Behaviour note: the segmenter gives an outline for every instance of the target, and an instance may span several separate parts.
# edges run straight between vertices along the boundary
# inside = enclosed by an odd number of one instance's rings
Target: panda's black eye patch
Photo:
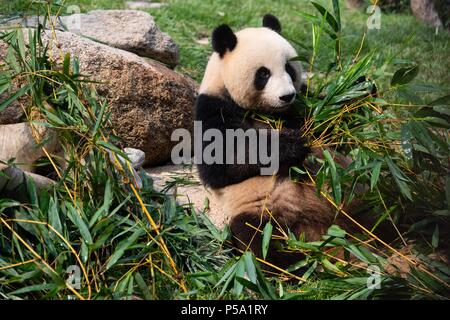
[[[296,73],[293,67],[288,63],[286,63],[285,68],[286,72],[288,73],[294,83],[296,80]]]
[[[254,85],[257,91],[258,90],[263,90],[266,85],[271,75],[271,74],[270,70],[265,67],[260,67],[256,72],[254,81]]]

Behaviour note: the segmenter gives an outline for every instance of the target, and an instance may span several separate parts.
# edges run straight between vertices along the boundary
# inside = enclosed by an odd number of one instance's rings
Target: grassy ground
[[[211,49],[209,44],[201,44],[196,41],[208,37],[215,26],[222,23],[228,23],[236,30],[248,26],[260,26],[262,14],[270,12],[278,16],[282,23],[284,36],[301,44],[311,45],[311,24],[297,13],[302,12],[315,12],[309,0],[286,0],[275,2],[268,0],[249,0],[245,1],[227,0],[216,1],[212,0],[160,0],[169,4],[161,8],[148,10],[155,18],[160,28],[174,38],[180,49],[181,59],[178,70],[200,81]],[[378,61],[380,66],[385,59],[395,56],[397,63],[413,62],[421,65],[420,72],[416,80],[417,84],[425,83],[437,85],[446,90],[450,90],[450,33],[442,30],[436,34],[435,29],[427,26],[407,14],[391,14],[383,13],[381,17],[381,29],[368,31],[362,52],[379,47]],[[343,5],[343,53],[355,53],[359,48],[362,36],[366,31],[367,13],[356,11],[348,11]],[[70,0],[65,3],[79,5],[83,12],[103,8],[124,8],[124,0]],[[325,70],[331,60],[333,48],[328,48],[325,40],[318,56],[315,68]],[[24,10],[26,0],[7,1],[6,8],[12,11]],[[382,73],[386,80],[392,75],[389,69]],[[320,0],[319,2],[331,7],[331,1]],[[298,52],[308,53],[297,44]]]
[[[301,12],[313,12],[313,8],[307,0],[289,0],[274,2],[268,0],[258,1],[195,1],[171,0],[168,7],[149,11],[155,17],[160,27],[171,35],[179,45],[181,50],[181,71],[190,75],[200,81],[210,50],[209,45],[201,45],[195,42],[198,39],[209,36],[213,28],[221,23],[229,23],[233,28],[238,29],[248,26],[260,26],[262,14],[270,12],[278,16],[283,26],[283,34],[288,38],[304,44],[311,44],[311,30],[310,23],[297,14]],[[369,31],[365,44],[365,50],[377,47],[382,48],[379,58],[380,62],[394,54],[397,59],[409,60],[421,64],[421,72],[416,81],[437,84],[450,88],[450,58],[448,54],[450,47],[450,33],[441,31],[437,36],[435,30],[420,23],[412,16],[406,15],[382,14],[381,30]],[[345,43],[344,52],[356,52],[360,44],[362,35],[366,30],[367,15],[362,12],[344,10],[343,19]],[[326,49],[322,48],[317,65],[321,70],[325,69],[330,61],[333,48]],[[329,5],[330,1],[318,1]],[[296,45],[300,52],[304,51]]]

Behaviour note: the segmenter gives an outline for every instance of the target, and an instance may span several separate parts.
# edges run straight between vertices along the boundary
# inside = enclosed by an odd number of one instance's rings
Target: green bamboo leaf
[[[48,121],[53,124],[57,126],[66,126],[65,122],[59,118],[56,114],[50,111],[45,109],[44,112]]]
[[[306,280],[307,279],[310,277],[317,267],[318,266],[318,262],[316,261],[314,261],[312,265],[308,268],[308,270],[304,273],[302,278]]]
[[[233,263],[218,282],[216,283],[215,288],[224,282],[225,282],[223,287],[219,295],[219,297],[222,297],[228,287],[230,283],[234,278],[234,277],[238,262],[234,263]]]
[[[29,84],[28,86],[25,86],[19,89],[12,95],[7,99],[4,101],[0,103],[0,111],[7,107],[9,105],[16,100],[25,94],[30,88]]]
[[[293,272],[308,265],[308,263],[307,259],[303,259],[305,260],[301,260],[289,266],[287,269],[288,272]]]
[[[99,113],[97,116],[96,124],[95,124],[92,134],[94,137],[95,135],[99,129],[104,120],[104,114],[107,107],[107,104],[105,103],[101,103],[101,108]]]
[[[332,189],[334,198],[337,204],[341,203],[342,192],[341,187],[340,180],[335,164],[334,160],[329,152],[326,148],[323,152],[323,154],[325,159],[329,165],[332,181]]]
[[[439,227],[436,223],[435,229],[432,236],[432,245],[435,249],[436,248],[439,246]]]
[[[52,290],[58,287],[58,285],[54,283],[48,283],[44,284],[40,284],[28,286],[24,287],[14,291],[10,292],[9,295],[18,295],[26,293],[35,292]]]
[[[390,171],[393,177],[403,196],[412,201],[412,197],[410,189],[406,182],[410,181],[400,170],[390,158],[385,158],[388,165]]]
[[[58,202],[52,196],[49,201],[48,220],[49,224],[59,233],[62,234],[63,230],[62,231],[62,226],[58,210]]]
[[[20,28],[17,31],[17,38],[18,52],[22,61],[25,61],[26,57],[25,44],[23,30],[24,29]]]
[[[269,221],[265,226],[263,230],[262,250],[262,254],[264,259],[266,258],[272,235],[273,226],[272,225]]]
[[[371,175],[371,179],[370,186],[371,192],[377,184],[380,174],[382,164],[381,162],[377,162],[372,170]]]
[[[253,254],[249,252],[248,254],[251,255],[252,259],[253,259],[256,270],[257,276],[257,285],[260,291],[260,292],[265,300],[276,300],[277,296],[273,287],[270,282],[266,279],[258,264],[257,263],[255,258]]]
[[[428,104],[431,106],[436,106],[447,107],[445,111],[446,111],[445,115],[450,115],[450,111],[448,108],[450,105],[450,94],[445,96],[444,96],[437,99]]]
[[[298,15],[302,17],[304,19],[314,24],[319,25],[321,24],[321,19],[316,16],[307,13],[301,12],[299,12]]]
[[[32,179],[27,176],[25,176],[26,178],[26,182],[28,194],[30,198],[30,203],[35,205],[39,205],[38,201],[38,197],[35,183],[34,183],[33,179]]]
[[[242,277],[236,276],[236,278],[235,278],[242,286],[255,292],[261,294],[259,287],[255,284],[248,280]]]
[[[82,242],[81,245],[80,256],[83,263],[86,263],[89,257],[89,249],[87,245],[86,246],[86,242]]]
[[[68,209],[67,212],[69,218],[77,227],[80,232],[81,236],[86,243],[90,245],[94,244],[93,243],[93,240],[88,227],[81,216],[79,212],[77,212],[75,208],[69,203],[66,204],[66,205]]]
[[[239,296],[242,294],[243,286],[241,283],[236,280],[236,277],[241,277],[243,278],[245,274],[245,262],[243,256],[241,256],[236,268],[234,285],[233,290],[234,295]]]
[[[137,284],[143,295],[146,300],[152,300],[152,296],[150,292],[149,288],[141,274],[137,271],[134,274],[134,279],[135,279]]]
[[[395,72],[391,80],[391,86],[399,85],[403,85],[408,83],[412,81],[417,75],[419,71],[419,67],[420,66],[416,65],[414,66],[401,68]]]
[[[63,66],[63,74],[67,76],[70,76],[70,70],[71,58],[70,53],[66,53],[64,57]]]
[[[127,158],[127,157],[122,150],[110,143],[105,141],[98,141],[97,144],[103,147],[112,151],[118,155],[123,156],[121,157]]]
[[[0,75],[0,95],[2,94],[11,87],[12,82],[11,81],[11,77],[10,73],[6,71],[2,71],[2,72]]]
[[[327,269],[337,274],[342,274],[343,272],[326,258],[322,258],[321,262],[325,269]]]
[[[332,0],[334,16],[335,16],[339,29],[340,31],[341,29],[341,16],[340,9],[339,0]]]
[[[334,31],[335,32],[339,32],[340,28],[338,23],[335,18],[329,11],[319,4],[315,2],[311,2],[314,7],[320,12],[322,16],[324,16],[326,20],[330,26]]]
[[[243,256],[243,258],[245,262],[245,266],[247,275],[250,281],[254,283],[257,283],[257,277],[255,264],[255,260],[253,259],[253,255],[249,252],[245,252]]]
[[[112,201],[112,190],[111,181],[112,180],[108,179],[105,185],[104,200],[103,205],[96,211],[92,217],[89,222],[89,227],[91,228],[98,220],[102,215],[108,212]]]
[[[341,228],[337,225],[332,225],[327,231],[327,235],[331,236],[332,237],[341,238],[345,238],[346,232],[346,231]]]
[[[137,239],[141,237],[144,233],[145,235],[145,230],[141,228],[138,228],[130,237],[123,240],[117,245],[116,249],[110,258],[106,266],[106,270],[110,269],[113,265],[114,266],[117,262],[123,255],[128,248],[136,243]]]

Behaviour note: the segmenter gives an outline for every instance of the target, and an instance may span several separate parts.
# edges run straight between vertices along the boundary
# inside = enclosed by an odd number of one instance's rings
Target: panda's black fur
[[[248,110],[243,109],[230,98],[215,97],[203,94],[200,94],[197,100],[195,114],[195,119],[202,122],[202,129],[205,131],[209,129],[218,129],[225,136],[225,129],[246,129],[256,128],[260,125],[248,115]],[[291,109],[289,111],[276,115],[283,123],[283,127],[279,134],[279,159],[280,167],[278,171],[278,176],[286,178],[289,174],[289,168],[293,166],[301,166],[304,160],[310,151],[310,149],[301,138],[302,119],[294,115]],[[258,176],[263,165],[260,163],[255,164],[198,164],[200,178],[205,185],[214,188],[222,188],[228,185],[235,184],[251,177]],[[268,154],[271,155],[271,145],[270,136],[268,136],[267,145]],[[246,157],[248,160],[249,146],[246,144]],[[208,142],[203,142],[203,148],[210,143]],[[225,149],[223,153],[225,157]]]

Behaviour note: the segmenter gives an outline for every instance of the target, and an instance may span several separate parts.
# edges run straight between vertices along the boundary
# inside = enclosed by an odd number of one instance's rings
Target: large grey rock
[[[43,41],[49,43],[52,50],[52,55],[61,64],[62,57],[60,52],[70,53],[72,57],[77,56],[80,62],[81,74],[90,75],[90,79],[100,82],[96,86],[98,92],[108,100],[111,113],[111,118],[116,132],[124,141],[123,146],[140,149],[145,152],[147,165],[154,165],[164,163],[170,159],[171,149],[176,143],[171,141],[171,135],[174,129],[181,128],[192,130],[193,122],[193,107],[196,96],[197,84],[191,79],[173,71],[161,64],[138,56],[132,53],[104,45],[76,35],[72,33],[56,31],[57,43],[53,42],[50,30],[43,34]],[[4,58],[6,50],[6,44],[0,42],[0,60]]]
[[[57,18],[53,17],[52,20],[56,28],[62,31],[67,31],[90,38],[113,47],[121,49],[135,53],[141,56],[151,58],[172,66],[177,66],[179,58],[179,51],[177,46],[173,40],[167,34],[162,32],[156,24],[152,16],[144,11],[132,10],[97,10],[84,14],[76,14]],[[4,21],[4,25],[20,25],[24,27],[37,27],[39,19],[33,16],[23,19],[19,19]]]

